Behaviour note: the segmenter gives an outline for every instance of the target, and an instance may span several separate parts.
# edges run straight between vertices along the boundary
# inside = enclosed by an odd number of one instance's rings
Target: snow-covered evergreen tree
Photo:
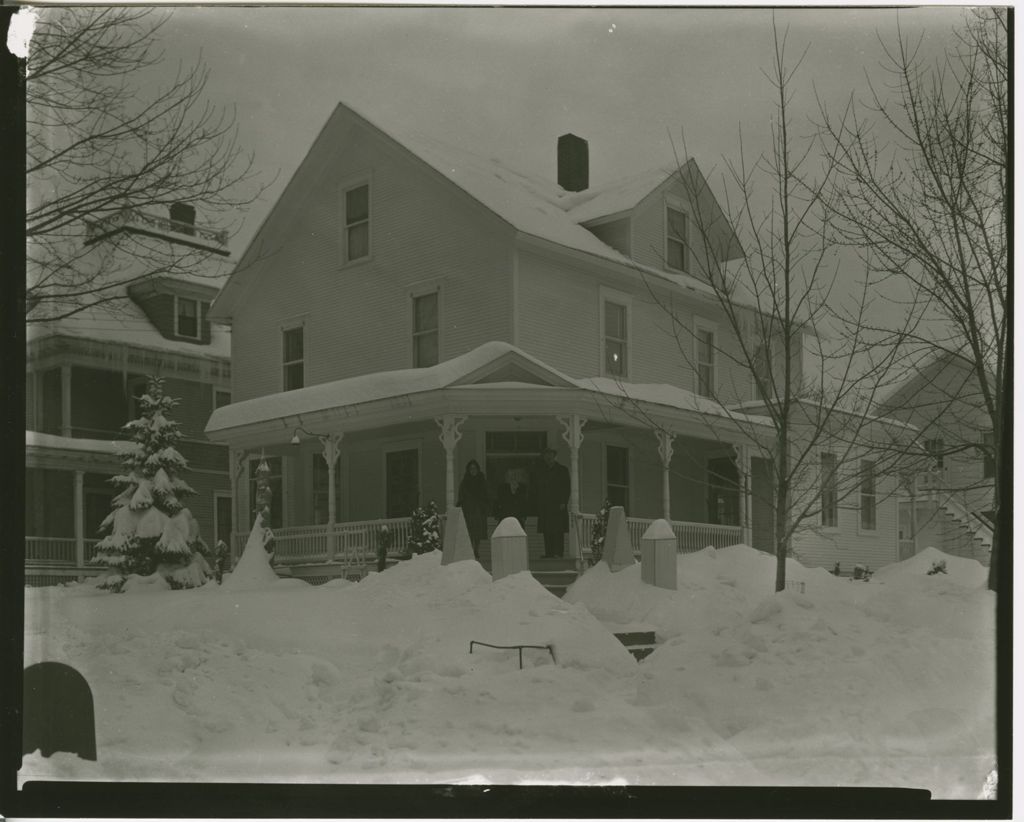
[[[196,493],[180,475],[187,469],[187,462],[175,447],[181,438],[180,425],[169,417],[178,400],[164,395],[162,379],[150,377],[146,392],[140,399],[142,415],[122,428],[131,441],[121,453],[123,472],[109,480],[121,489],[112,502],[112,510],[101,525],[100,532],[109,532],[98,544],[95,562],[108,566],[114,573],[107,578],[103,586],[120,591],[131,576],[159,577],[171,588],[193,587],[203,584],[212,574],[204,556],[208,551],[199,534],[198,524],[180,500]]]
[[[431,501],[425,508],[416,508],[411,514],[411,531],[408,543],[409,552],[420,554],[441,549],[440,519],[435,502]]]

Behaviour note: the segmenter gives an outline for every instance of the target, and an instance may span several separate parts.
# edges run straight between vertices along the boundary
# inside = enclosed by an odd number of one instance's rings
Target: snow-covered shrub
[[[611,505],[610,501],[606,499],[602,504],[592,530],[590,542],[590,550],[592,555],[591,564],[595,565],[601,560],[603,553],[603,548],[607,531],[607,527]]]
[[[441,549],[440,519],[435,502],[431,501],[425,508],[419,507],[412,512],[411,519],[411,530],[408,542],[409,552],[419,554]]]
[[[112,572],[101,585],[112,590],[122,591],[129,577],[147,578],[156,574],[172,588],[195,587],[204,583],[212,573],[206,560],[209,550],[200,537],[198,524],[180,499],[196,493],[180,475],[187,469],[187,462],[175,447],[181,438],[180,425],[169,417],[178,400],[164,395],[162,379],[150,377],[146,392],[140,399],[142,415],[122,427],[131,442],[121,452],[122,472],[109,480],[121,489],[112,502],[112,510],[100,526],[101,532],[109,532],[98,544],[94,562],[107,566]]]

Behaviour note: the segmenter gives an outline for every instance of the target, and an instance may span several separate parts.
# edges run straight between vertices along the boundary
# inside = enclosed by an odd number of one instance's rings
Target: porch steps
[[[577,579],[575,561],[567,556],[559,559],[550,559],[543,556],[544,548],[543,535],[528,532],[528,559],[531,573],[538,581],[553,594],[561,599],[567,589]],[[491,571],[491,557],[489,540],[485,539],[480,542],[480,563],[486,570]]]
[[[655,632],[651,630],[625,630],[613,632],[617,639],[622,643],[638,662],[643,660],[655,650],[657,646]]]

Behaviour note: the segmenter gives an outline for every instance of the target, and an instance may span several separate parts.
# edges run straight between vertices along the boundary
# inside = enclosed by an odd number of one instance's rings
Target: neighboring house
[[[995,468],[994,456],[986,453],[985,446],[991,444],[990,420],[985,410],[978,378],[970,360],[951,352],[941,352],[931,357],[878,404],[877,412],[912,424],[920,430],[918,443],[929,458],[905,484],[905,498],[900,507],[900,528],[904,554],[932,546],[945,552],[989,562],[992,543],[992,516]]]
[[[402,543],[412,508],[432,500],[451,507],[466,462],[477,459],[494,489],[508,469],[528,478],[543,447],[553,447],[570,470],[572,531],[566,551],[580,562],[593,517],[604,499],[625,507],[635,541],[652,518],[670,518],[685,550],[744,542],[771,550],[750,499],[767,496],[768,473],[752,453],[773,436],[766,422],[725,408],[753,398],[753,380],[726,355],[736,344],[707,284],[696,275],[711,258],[720,264],[741,254],[736,236],[710,194],[694,202],[688,191],[707,191],[694,161],[599,188],[590,188],[586,141],[570,134],[558,140],[558,183],[530,178],[489,159],[396,129],[385,130],[344,105],[338,105],[211,308],[210,317],[232,325],[232,405],[215,411],[206,430],[211,440],[230,446],[240,473],[238,509],[252,516],[256,467],[264,461],[273,495],[271,514],[278,563],[320,564],[317,574],[332,573],[352,548],[366,548],[385,521]],[[696,215],[717,228],[705,248],[693,227]]]
[[[65,581],[97,570],[88,564],[116,490],[108,480],[122,469],[117,450],[123,424],[138,416],[137,399],[145,390],[148,375],[164,377],[166,393],[181,400],[174,413],[184,435],[179,449],[190,465],[185,477],[197,493],[185,502],[200,524],[202,538],[212,545],[219,536],[227,541],[233,528],[227,448],[207,441],[202,432],[213,409],[230,403],[230,331],[209,321],[208,308],[223,281],[223,276],[147,277],[123,288],[126,299],[90,308],[63,319],[27,326],[26,423],[26,580],[30,585]],[[144,231],[149,241],[202,250],[218,258],[227,254],[225,235],[194,225],[192,209],[171,211],[178,219],[122,212],[110,220],[90,225],[88,234],[98,253],[115,232]]]

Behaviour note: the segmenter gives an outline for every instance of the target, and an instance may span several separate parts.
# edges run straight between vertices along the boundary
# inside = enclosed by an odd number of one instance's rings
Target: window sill
[[[375,258],[371,253],[370,255],[353,260],[340,262],[339,270],[343,271],[358,268],[365,265],[371,264]]]

